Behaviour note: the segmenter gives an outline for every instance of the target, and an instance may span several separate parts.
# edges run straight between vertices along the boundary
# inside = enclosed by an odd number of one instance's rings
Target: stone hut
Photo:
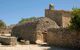
[[[47,31],[48,29],[53,28],[59,28],[59,27],[56,23],[56,22],[46,17],[43,17],[39,19],[36,27],[36,43],[42,43],[47,42],[47,34],[49,34]]]
[[[49,28],[59,28],[59,26],[55,23],[56,22],[46,17],[42,17],[37,20],[38,21],[23,23],[25,24],[20,24],[15,26],[12,31],[12,36],[16,36],[19,40],[19,38],[26,40],[29,40],[31,42],[36,42],[37,43],[39,41],[41,43],[46,41],[47,31]],[[44,38],[44,36],[45,36],[45,37]]]

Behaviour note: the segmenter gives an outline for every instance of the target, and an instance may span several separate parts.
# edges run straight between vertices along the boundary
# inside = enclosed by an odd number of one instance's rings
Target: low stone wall
[[[16,37],[10,37],[0,36],[0,43],[2,43],[4,45],[12,45],[13,46],[17,44],[17,40]]]
[[[47,39],[47,43],[50,45],[54,45],[61,46],[66,47],[64,46],[71,47],[80,47],[80,34],[75,31],[70,31],[66,29],[60,29],[62,28],[58,29],[50,29],[48,30]]]

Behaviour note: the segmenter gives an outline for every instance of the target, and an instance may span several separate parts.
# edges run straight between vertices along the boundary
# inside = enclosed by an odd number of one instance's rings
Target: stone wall
[[[59,27],[56,23],[56,22],[46,17],[44,17],[40,19],[37,24],[36,31],[36,41],[39,41],[36,43],[42,42],[46,42],[46,38],[47,30],[50,28],[59,28]]]
[[[67,27],[68,26],[70,22],[70,20],[71,16],[72,18],[71,13],[70,11],[58,10],[52,10],[46,9],[45,12],[45,17],[47,17],[51,19],[56,22],[59,26],[63,27]]]
[[[47,39],[47,43],[50,45],[54,45],[61,46],[65,47],[63,46],[72,47],[80,47],[80,34],[74,31],[70,31],[67,29],[63,29],[59,28],[61,29],[55,29],[53,28],[48,30]]]
[[[62,16],[62,26],[65,28],[69,26],[70,24],[71,16],[72,18],[71,12],[65,12],[67,13],[63,13]]]
[[[20,24],[19,24],[14,27],[13,27],[11,35],[16,37],[21,40],[29,40],[32,44],[35,40],[35,34],[36,26],[36,22],[26,22],[28,23]]]
[[[47,17],[53,20],[60,26],[62,26],[62,13],[59,11],[46,9],[45,12],[45,17]]]
[[[12,37],[0,36],[0,43],[4,44],[5,45],[12,45],[13,46],[17,44],[17,40],[16,37]]]
[[[11,26],[7,26],[4,28],[0,28],[0,36],[11,36],[12,28]]]

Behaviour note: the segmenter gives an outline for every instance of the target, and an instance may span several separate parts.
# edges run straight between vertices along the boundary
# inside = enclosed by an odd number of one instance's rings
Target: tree
[[[0,21],[0,28],[2,28],[6,26],[6,25],[1,19]]]
[[[54,5],[53,4],[49,4],[49,8],[50,10],[54,10]]]
[[[36,20],[38,18],[34,17],[30,17],[32,18],[22,18],[19,22],[19,24],[22,24],[27,22]]]
[[[73,10],[72,13],[73,17],[71,17],[71,23],[70,28],[75,30],[78,31],[80,30],[80,9],[78,8],[73,8],[75,9],[71,9]]]

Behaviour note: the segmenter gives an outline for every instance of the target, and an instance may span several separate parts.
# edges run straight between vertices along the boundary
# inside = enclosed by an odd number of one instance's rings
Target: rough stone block
[[[0,36],[0,42],[4,45],[12,45],[13,46],[17,44],[17,38],[15,37],[10,37]]]

